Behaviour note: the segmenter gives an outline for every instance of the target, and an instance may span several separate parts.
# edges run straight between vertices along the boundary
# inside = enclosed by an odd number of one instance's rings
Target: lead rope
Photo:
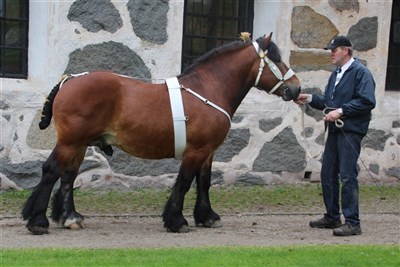
[[[322,154],[323,150],[323,149],[315,155],[311,155],[309,146],[310,148],[308,141],[306,137],[305,130],[305,121],[304,117],[306,106],[304,103],[302,106],[301,104],[301,111],[302,109],[301,115],[302,133],[304,140],[306,154],[307,154],[309,158],[314,159],[318,157]],[[327,137],[327,130],[324,134],[324,139],[323,143],[324,145]]]
[[[322,150],[318,153],[315,155],[311,155],[309,147],[310,147],[307,139],[305,135],[305,125],[304,121],[305,121],[304,117],[306,106],[307,105],[301,105],[302,112],[301,115],[301,121],[302,125],[305,148],[306,152],[309,157],[314,159],[321,155],[323,150]],[[343,120],[339,118],[340,119],[335,120],[335,126],[339,128],[340,130],[344,125],[344,124]],[[323,114],[326,115],[331,111],[335,109],[336,108],[334,108],[327,107],[323,109]],[[328,131],[325,131],[323,143],[325,145],[328,133]]]
[[[357,152],[350,140],[343,130],[344,129],[340,128],[341,131],[348,141],[353,150],[356,154],[358,154],[358,158],[369,175],[371,179],[374,183],[375,185],[378,189],[381,194],[383,193],[379,185],[376,180],[372,175],[370,171],[368,169],[366,165],[360,156],[360,154],[358,153]],[[379,199],[377,202],[379,203]],[[380,198],[383,199],[385,198]]]
[[[337,119],[336,121],[335,119],[335,124],[341,131],[348,141],[350,145],[353,150],[358,156],[358,160],[360,161],[370,177],[374,184],[381,194],[383,193],[382,190],[377,181],[372,175],[370,171],[367,167],[365,163],[360,156],[360,155],[353,146],[345,132],[343,130],[344,123],[342,119]],[[302,112],[301,114],[301,118],[305,148],[306,152],[309,157],[314,159],[321,155],[323,150],[320,151],[320,152],[313,156],[309,151],[309,146],[308,141],[305,135],[305,127],[304,120],[305,108],[305,104],[301,106]],[[325,131],[323,144],[325,145],[328,133],[328,130]],[[332,110],[332,108],[326,107],[323,111],[324,115],[326,115],[329,110]],[[380,197],[380,199],[376,201],[379,203],[380,201],[385,199],[384,197]]]

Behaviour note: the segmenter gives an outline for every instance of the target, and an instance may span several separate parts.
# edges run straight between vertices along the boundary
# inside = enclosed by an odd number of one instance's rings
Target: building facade
[[[63,74],[78,73],[100,69],[106,69],[153,83],[163,83],[165,79],[177,75],[197,56],[215,47],[236,39],[240,31],[251,31],[253,39],[273,31],[273,39],[280,47],[284,61],[290,65],[300,80],[303,92],[323,92],[332,68],[329,52],[322,49],[335,35],[346,35],[354,42],[354,55],[370,68],[376,82],[377,106],[374,110],[369,132],[363,142],[360,165],[360,182],[397,183],[400,178],[400,121],[399,46],[400,42],[399,25],[399,5],[391,1],[333,1],[209,1],[134,0],[120,1],[103,0],[47,1],[30,1],[26,7],[23,1],[1,0],[1,90],[0,108],[1,112],[0,171],[3,189],[6,185],[28,188],[35,186],[41,177],[41,165],[47,158],[55,144],[54,127],[40,132],[37,126],[45,97]],[[302,110],[294,102],[287,103],[274,96],[252,89],[234,116],[231,130],[225,142],[218,150],[214,158],[212,184],[268,184],[297,183],[305,180],[318,181],[324,138],[323,113],[306,108]],[[174,159],[152,161],[133,158],[117,149],[111,158],[90,147],[75,186],[115,189],[170,186],[176,177],[180,162]]]

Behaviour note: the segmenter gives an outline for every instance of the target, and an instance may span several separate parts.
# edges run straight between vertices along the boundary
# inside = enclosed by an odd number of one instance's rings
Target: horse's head
[[[272,33],[267,37],[261,37],[256,40],[253,45],[260,58],[260,63],[257,76],[254,87],[256,87],[269,93],[282,97],[283,100],[288,101],[297,99],[300,92],[301,86],[299,81],[294,72],[282,61],[279,49],[275,43],[271,41]]]

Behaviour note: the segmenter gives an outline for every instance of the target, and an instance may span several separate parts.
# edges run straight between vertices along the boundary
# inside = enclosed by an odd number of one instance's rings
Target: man
[[[333,235],[342,236],[360,235],[362,233],[359,216],[359,195],[357,162],[361,148],[361,141],[367,132],[371,115],[371,111],[375,106],[375,82],[369,70],[356,59],[352,58],[353,49],[350,40],[344,36],[337,36],[323,49],[331,51],[332,63],[338,67],[330,76],[323,95],[309,94],[300,94],[295,103],[300,104],[308,103],[311,107],[324,111],[324,119],[327,125],[328,136],[325,145],[321,173],[321,180],[323,196],[326,212],[323,218],[310,222],[310,226],[314,228],[328,228],[333,229]],[[341,224],[339,203],[340,187],[339,179],[341,183],[341,208],[346,223]],[[339,125],[343,120],[343,126]]]

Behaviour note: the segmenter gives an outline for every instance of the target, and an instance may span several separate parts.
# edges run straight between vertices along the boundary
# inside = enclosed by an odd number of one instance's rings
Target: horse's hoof
[[[48,229],[47,227],[33,226],[27,226],[28,230],[34,235],[39,235],[48,234],[49,232],[48,233]]]
[[[72,230],[79,230],[84,228],[83,221],[84,220],[66,220],[63,227],[68,228]]]
[[[220,220],[216,220],[218,221],[214,221],[210,226],[207,227],[214,228],[221,228],[223,225],[221,221]]]
[[[182,225],[179,229],[175,229],[167,228],[168,233],[169,232],[176,233],[186,233],[190,231],[189,226],[187,225]]]
[[[203,223],[204,228],[205,227],[212,228],[221,228],[222,226],[221,220],[209,220]]]
[[[188,225],[183,225],[178,231],[178,233],[188,233],[190,230]]]
[[[68,227],[68,228],[72,230],[79,230],[84,228],[82,223],[74,223],[72,224]]]

